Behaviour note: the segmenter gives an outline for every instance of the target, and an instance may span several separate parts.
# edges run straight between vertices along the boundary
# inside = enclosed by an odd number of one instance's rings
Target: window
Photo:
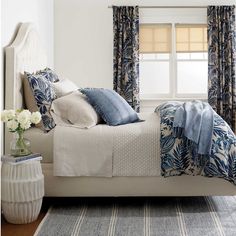
[[[207,32],[206,25],[194,24],[140,24],[140,88],[141,98],[160,98],[162,97],[175,99],[176,98],[207,98]]]
[[[169,94],[169,89],[170,83],[169,79],[170,75],[170,65],[171,43],[171,24],[157,24],[151,25],[141,25],[140,30],[140,79],[140,93],[145,96],[154,97],[158,94],[160,96],[164,95]],[[158,85],[162,84],[162,86]]]

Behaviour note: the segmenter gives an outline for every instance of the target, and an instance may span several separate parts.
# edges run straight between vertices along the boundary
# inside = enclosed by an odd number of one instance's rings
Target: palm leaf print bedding
[[[161,132],[160,136],[161,158],[161,174],[165,177],[185,174],[190,175],[200,175],[208,177],[216,177],[223,178],[235,184],[236,186],[236,137],[226,122],[218,115],[214,111],[214,123],[212,139],[212,147],[209,155],[197,155],[197,158],[191,143],[186,137],[174,137],[173,132],[173,124],[175,112],[182,103],[174,102],[172,103],[167,103],[163,104],[156,109],[160,114],[160,120]]]

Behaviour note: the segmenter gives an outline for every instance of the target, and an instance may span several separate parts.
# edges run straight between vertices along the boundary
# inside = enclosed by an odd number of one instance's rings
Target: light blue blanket
[[[195,100],[197,101],[186,102],[179,106],[175,113],[173,125],[173,132],[176,137],[183,137],[183,135],[190,141],[191,141],[195,144],[196,152],[197,154],[204,155],[210,154],[212,144],[213,124],[213,116],[214,112],[210,105],[207,103]]]

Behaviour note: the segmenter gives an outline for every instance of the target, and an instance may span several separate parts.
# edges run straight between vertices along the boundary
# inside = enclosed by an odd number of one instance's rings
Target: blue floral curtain
[[[236,100],[236,83],[235,74],[236,52],[235,13],[235,6],[209,6],[207,11],[208,25],[208,79],[209,77],[208,99],[209,103],[218,114],[224,118],[226,122],[230,125],[235,133]]]
[[[130,105],[135,111],[139,112],[140,108],[139,89],[139,8],[136,6],[113,6],[113,25],[114,41],[113,62],[113,89],[121,95]]]

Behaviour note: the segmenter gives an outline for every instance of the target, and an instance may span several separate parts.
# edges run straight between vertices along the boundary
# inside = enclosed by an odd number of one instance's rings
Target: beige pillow
[[[51,112],[62,119],[67,121],[76,126],[80,128],[90,128],[98,124],[101,120],[100,116],[99,116],[91,105],[87,102],[86,98],[87,97],[78,91],[76,91],[69,94],[54,100],[51,107]]]
[[[53,83],[53,87],[55,91],[57,98],[64,96],[71,92],[78,90],[79,88],[76,84],[71,81],[67,79],[64,79],[55,83]]]
[[[37,105],[31,88],[25,73],[22,75],[23,81],[23,91],[26,108],[31,112],[35,112],[40,110],[39,109]],[[43,129],[44,125],[43,127],[42,119],[36,126],[38,128]]]

